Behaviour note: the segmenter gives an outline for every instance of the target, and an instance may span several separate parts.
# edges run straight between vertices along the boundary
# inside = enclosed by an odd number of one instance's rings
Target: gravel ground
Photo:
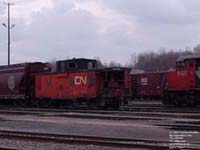
[[[162,141],[169,141],[169,129],[164,127],[160,127],[152,124],[147,120],[134,121],[126,120],[111,120],[89,119],[78,118],[56,117],[53,116],[49,117],[45,116],[29,115],[10,115],[0,114],[0,130],[26,131],[31,132],[49,133],[58,134],[82,135],[99,136],[123,137],[126,138],[137,138]],[[0,146],[5,146],[9,148],[9,143],[14,145],[21,146],[19,149],[39,149],[43,150],[48,149],[48,150],[55,149],[60,149],[58,150],[67,149],[74,150],[78,149],[82,150],[93,149],[97,149],[113,150],[111,148],[92,146],[93,145],[88,146],[82,145],[83,146],[71,145],[64,145],[51,143],[27,142],[7,140],[3,139],[4,140],[0,140]],[[189,138],[187,142],[199,142],[200,134],[196,134]],[[174,124],[174,120],[171,120],[170,123]],[[18,148],[17,146],[13,148]]]
[[[70,118],[56,117],[44,117],[24,115],[25,116],[11,116],[13,117],[5,116],[0,121],[0,130],[28,131],[33,132],[51,133],[58,134],[69,134],[76,135],[105,136],[119,137],[130,138],[141,138],[150,139],[161,140],[165,141],[168,140],[169,131],[161,127],[156,126],[138,122],[134,121],[105,120],[91,119]],[[151,136],[154,135],[153,137]]]
[[[64,144],[48,143],[50,142],[43,143],[32,141],[26,141],[14,140],[4,139],[0,139],[0,147],[9,148],[13,148],[23,150],[149,150],[147,149],[133,149],[110,147],[105,147],[90,145],[76,145]]]

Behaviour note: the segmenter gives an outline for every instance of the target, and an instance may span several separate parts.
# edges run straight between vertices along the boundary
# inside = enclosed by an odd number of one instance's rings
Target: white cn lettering
[[[86,85],[87,84],[87,80],[86,76],[75,76],[75,80],[74,81],[75,85],[82,85],[80,84]]]

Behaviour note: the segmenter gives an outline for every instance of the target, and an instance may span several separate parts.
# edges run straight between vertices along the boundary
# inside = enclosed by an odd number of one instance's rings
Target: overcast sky
[[[129,62],[131,53],[138,53],[151,50],[156,51],[162,47],[169,49],[183,49],[186,47],[193,47],[200,43],[200,0],[12,0],[16,5],[12,7],[11,11],[12,19],[12,23],[17,25],[12,30],[12,51],[11,59],[12,63],[28,61],[49,61],[53,59],[61,59],[79,57],[83,57],[90,58],[99,57],[104,61],[109,62],[113,60],[124,64]],[[1,24],[0,29],[0,64],[7,64],[7,31]],[[7,21],[7,9],[2,0],[0,0],[0,23]]]

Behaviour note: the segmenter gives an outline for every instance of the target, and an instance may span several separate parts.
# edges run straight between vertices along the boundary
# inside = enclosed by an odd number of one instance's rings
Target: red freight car
[[[56,73],[44,74],[36,75],[35,83],[36,85],[35,91],[36,97],[45,100],[54,101],[58,101],[65,100],[61,102],[67,103],[72,101],[71,100],[78,102],[85,102],[88,104],[94,104],[98,106],[107,106],[111,104],[113,106],[118,107],[124,99],[130,96],[130,81],[129,75],[130,69],[126,68],[103,68],[105,69],[100,69],[88,70],[70,71],[63,73]]]
[[[0,69],[0,98],[2,103],[6,98],[8,102],[8,99],[24,99],[28,98],[34,94],[34,81],[32,80],[35,80],[31,77],[32,73],[43,72],[48,71],[50,70],[48,66],[45,64],[41,63],[37,62],[39,63],[28,63],[18,64],[7,66],[1,66]]]
[[[86,98],[84,97],[91,98],[96,97],[97,95],[98,79],[94,71],[78,71],[80,72],[59,73],[45,74],[37,75],[36,78],[36,97],[43,98],[62,99],[71,99]]]
[[[193,56],[185,56],[179,57],[176,63],[176,67],[175,69],[168,72],[166,76],[166,80],[165,95],[163,101],[164,104],[181,105],[195,105],[199,103],[200,93],[200,75],[199,71],[200,65],[200,56],[196,56],[192,55]]]
[[[98,73],[98,74],[100,81],[100,96],[107,99],[112,103],[112,101],[115,102],[115,100],[122,100],[123,103],[127,103],[131,96],[131,80],[130,73],[131,69],[129,68],[116,67],[114,68],[108,68],[100,69]]]
[[[131,75],[132,79],[132,90],[133,96],[137,98],[160,99],[162,95],[164,83],[165,77],[164,79],[165,73],[163,72],[157,72],[155,73],[145,73],[133,74]]]

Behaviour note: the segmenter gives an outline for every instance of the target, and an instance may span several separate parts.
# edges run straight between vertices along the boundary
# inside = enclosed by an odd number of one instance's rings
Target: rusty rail
[[[41,133],[26,132],[16,131],[9,131],[1,130],[0,133],[0,138],[4,138],[18,140],[22,140],[26,141],[27,140],[43,142],[50,142],[74,144],[80,144],[89,145],[91,144],[101,146],[119,147],[130,148],[139,148],[158,149],[167,150],[168,148],[168,143],[163,141],[157,141],[144,139],[124,138],[108,137],[90,136],[70,135],[51,134]]]

